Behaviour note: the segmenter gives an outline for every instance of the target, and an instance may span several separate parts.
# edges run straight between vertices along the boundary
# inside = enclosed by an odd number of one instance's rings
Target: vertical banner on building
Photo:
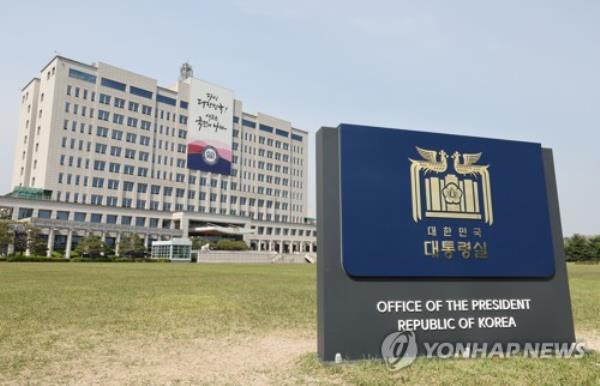
[[[187,163],[189,169],[229,175],[231,173],[233,109],[234,105],[232,91],[198,79],[190,78],[190,92],[188,126]]]

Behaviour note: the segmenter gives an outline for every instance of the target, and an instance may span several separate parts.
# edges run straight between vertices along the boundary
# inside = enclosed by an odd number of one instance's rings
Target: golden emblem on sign
[[[448,172],[448,161],[449,155],[444,150],[436,151],[415,147],[422,159],[418,160],[410,159],[411,163],[410,173],[411,177],[412,213],[414,222],[419,222],[423,217],[482,220],[489,225],[493,225],[493,213],[490,177],[488,169],[490,165],[477,165],[482,153],[469,154],[456,151],[451,155],[454,172]],[[421,204],[424,197],[425,205]]]

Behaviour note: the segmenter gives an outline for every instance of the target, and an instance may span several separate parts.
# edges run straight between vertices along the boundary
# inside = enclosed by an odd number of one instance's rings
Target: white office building
[[[170,87],[160,87],[154,79],[103,63],[89,65],[57,55],[23,89],[21,95],[12,192],[0,199],[0,207],[14,219],[33,222],[47,234],[49,248],[70,251],[78,238],[95,231],[117,250],[120,234],[133,229],[148,241],[202,235],[204,230],[231,235],[239,234],[254,250],[316,251],[314,223],[307,220],[307,184],[308,132],[292,127],[291,122],[260,113],[254,115],[243,112],[242,102],[234,98],[233,91],[195,78],[189,65],[182,66],[178,80]]]

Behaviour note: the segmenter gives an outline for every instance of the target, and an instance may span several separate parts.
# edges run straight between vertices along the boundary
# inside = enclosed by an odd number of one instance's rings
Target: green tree
[[[216,243],[210,241],[210,240],[200,237],[193,237],[191,238],[192,242],[192,249],[195,250],[199,250],[205,245],[210,243],[210,247],[214,249]]]
[[[28,246],[28,240],[27,229],[26,225],[13,223],[14,224],[8,225],[12,228],[13,234],[13,242],[14,250],[15,254],[23,255],[26,250]]]
[[[592,259],[596,260],[600,260],[600,234],[589,239],[589,245],[591,256]]]
[[[119,245],[119,255],[127,257],[143,257],[146,250],[143,240],[136,234],[126,234],[122,236]]]
[[[28,244],[31,254],[37,256],[46,256],[48,248],[47,247],[47,241],[42,237],[40,229],[35,227],[29,226],[26,231],[28,236]]]
[[[592,253],[591,246],[589,241],[586,237],[579,234],[575,234],[571,237],[566,239],[565,248],[565,253],[567,256],[567,260],[572,261],[581,261],[590,260],[592,257]]]
[[[0,224],[0,253],[4,253],[5,250],[7,250],[9,244],[13,243],[14,234],[11,228],[10,229],[10,224],[9,222],[1,221]]]
[[[80,241],[74,251],[80,256],[94,258],[98,258],[102,256],[107,254],[110,249],[106,243],[102,241],[100,237],[96,235],[89,235],[80,240]]]

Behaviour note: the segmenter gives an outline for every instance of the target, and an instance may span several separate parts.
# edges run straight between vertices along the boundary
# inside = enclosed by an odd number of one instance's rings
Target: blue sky
[[[540,142],[554,151],[564,233],[600,233],[600,83],[600,2],[596,1],[311,1],[263,1],[93,2],[56,0],[52,2],[11,2],[0,15],[0,48],[4,58],[0,65],[0,124],[2,135],[0,143],[0,192],[10,191],[19,91],[56,53],[89,63],[102,61],[153,77],[166,86],[176,79],[181,62],[190,61],[197,76],[233,89],[248,112],[262,112],[290,120],[295,126],[313,133],[321,126],[345,122]],[[310,210],[314,213],[314,136],[311,141]]]

